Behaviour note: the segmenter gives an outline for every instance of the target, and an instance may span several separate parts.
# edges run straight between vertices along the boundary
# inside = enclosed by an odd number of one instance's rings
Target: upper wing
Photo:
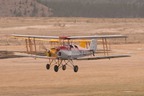
[[[59,39],[59,36],[47,36],[35,35],[26,35],[16,34],[12,34],[12,36],[17,37],[22,37],[29,38],[33,38],[46,39]]]
[[[101,35],[87,36],[48,36],[34,35],[24,35],[16,34],[12,34],[12,36],[17,37],[22,37],[29,38],[33,38],[46,39],[93,39],[106,38],[127,38],[127,36],[123,35]]]
[[[72,39],[93,39],[106,38],[127,38],[127,36],[123,35],[95,35],[93,36],[71,36],[67,38]]]
[[[77,58],[77,60],[93,60],[106,59],[117,58],[126,57],[130,57],[130,55],[113,55],[109,56],[103,56],[91,57],[87,57]]]

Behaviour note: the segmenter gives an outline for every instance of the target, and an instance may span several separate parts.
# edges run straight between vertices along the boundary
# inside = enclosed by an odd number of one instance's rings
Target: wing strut
[[[26,48],[27,53],[29,53],[28,44],[28,40],[26,39],[25,38]]]
[[[32,42],[30,38],[28,39],[29,41],[29,45],[30,53],[31,55],[33,51]]]
[[[110,44],[108,43],[107,38],[102,38],[102,42],[104,53],[105,57],[107,55],[108,57],[108,52],[110,48]]]
[[[36,38],[33,39],[34,43],[35,53],[37,52],[36,44],[35,39]]]
[[[30,38],[26,38],[25,40],[26,46],[26,50],[28,54],[36,53],[37,51],[35,38],[33,38],[33,40]],[[33,48],[34,48],[34,49],[33,50]]]

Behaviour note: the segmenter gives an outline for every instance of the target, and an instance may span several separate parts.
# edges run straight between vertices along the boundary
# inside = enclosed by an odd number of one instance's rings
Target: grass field
[[[86,61],[73,61],[80,68],[78,73],[74,73],[72,69],[68,67],[66,71],[61,70],[57,73],[54,72],[52,67],[51,70],[46,70],[45,66],[48,60],[42,59],[24,58],[20,58],[0,59],[0,96],[53,96],[51,95],[58,96],[118,96],[143,96],[144,94],[144,49],[144,31],[143,33],[144,27],[144,19],[96,19],[90,18],[92,19],[86,18],[0,18],[0,51],[18,51],[24,50],[25,46],[23,44],[23,40],[16,40],[8,36],[15,33],[20,34],[26,34],[49,35],[85,35],[108,34],[121,34],[128,35],[129,37],[126,44],[115,44],[111,46],[114,52],[118,53],[121,52],[132,55],[128,58],[114,59],[108,60]]]

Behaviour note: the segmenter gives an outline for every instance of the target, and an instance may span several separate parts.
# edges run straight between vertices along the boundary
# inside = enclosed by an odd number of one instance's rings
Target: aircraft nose
[[[63,59],[67,59],[68,57],[67,53],[63,51],[59,51],[57,54],[58,57]]]

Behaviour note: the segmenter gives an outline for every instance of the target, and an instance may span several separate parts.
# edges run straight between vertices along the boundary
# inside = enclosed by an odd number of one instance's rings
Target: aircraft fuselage
[[[74,59],[80,57],[87,56],[93,54],[93,51],[85,48],[81,48],[75,45],[76,46],[72,48],[66,47],[66,46],[62,48],[57,52],[58,58],[63,59]],[[72,46],[72,45],[71,44],[71,46]]]

